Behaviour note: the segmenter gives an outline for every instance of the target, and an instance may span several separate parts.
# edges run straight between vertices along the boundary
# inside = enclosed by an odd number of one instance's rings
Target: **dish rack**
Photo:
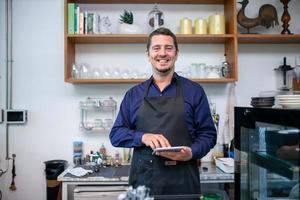
[[[80,129],[83,131],[87,132],[96,131],[96,132],[103,131],[107,131],[111,129],[116,115],[117,106],[117,102],[111,97],[105,98],[101,98],[87,97],[85,101],[81,101],[79,102],[80,114]]]

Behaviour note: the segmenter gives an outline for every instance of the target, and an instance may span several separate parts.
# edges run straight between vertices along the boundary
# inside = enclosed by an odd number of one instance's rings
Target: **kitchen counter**
[[[84,182],[108,182],[106,181],[113,182],[119,181],[123,182],[127,182],[129,177],[128,178],[129,172],[129,165],[123,165],[125,166],[118,167],[114,167],[100,168],[100,169],[98,173],[94,172],[91,174],[81,177],[76,177],[68,173],[68,169],[70,169],[70,167],[63,172],[63,173],[58,176],[58,181],[67,182],[79,182],[77,181]],[[200,169],[199,167],[200,173],[200,179],[201,183],[216,183],[233,182],[234,180],[234,174],[224,172],[215,166],[214,163],[210,162],[203,162],[202,161]],[[92,169],[91,165],[88,167],[84,167],[87,169]]]
[[[108,185],[128,185],[128,178],[130,166],[129,165],[125,165],[120,167],[114,167],[100,168],[98,173],[94,172],[88,175],[81,177],[76,177],[67,172],[73,166],[71,166],[58,176],[57,180],[62,182],[62,194],[63,200],[69,200],[73,198],[68,194],[72,193],[72,189],[77,185],[97,185],[101,186]],[[225,173],[214,165],[214,163],[210,162],[202,162],[200,169],[199,167],[200,173],[200,181],[202,184],[207,183],[234,183],[234,174]],[[84,168],[91,169],[91,166],[84,166]]]

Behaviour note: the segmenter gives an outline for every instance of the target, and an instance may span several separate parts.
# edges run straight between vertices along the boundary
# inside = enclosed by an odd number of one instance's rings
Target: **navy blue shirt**
[[[214,146],[216,142],[216,130],[212,118],[207,98],[203,89],[200,85],[174,73],[171,83],[161,92],[155,83],[152,81],[149,91],[148,96],[176,96],[176,77],[178,77],[182,83],[182,87],[184,103],[185,117],[188,131],[191,136],[192,140],[191,148],[194,159],[199,159],[206,155]],[[143,100],[144,93],[147,85],[152,78],[153,77],[133,87],[127,91],[121,104],[119,113],[109,135],[112,145],[116,147],[139,147],[144,145],[141,140],[144,133],[136,130],[137,115],[140,106]]]

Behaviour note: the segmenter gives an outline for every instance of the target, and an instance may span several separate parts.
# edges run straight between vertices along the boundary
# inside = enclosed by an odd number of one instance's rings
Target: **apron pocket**
[[[146,185],[144,186],[149,187],[153,186],[151,184],[153,181],[153,156],[151,155],[141,155],[137,160],[138,163],[137,164],[136,175],[135,175],[137,178],[136,184],[137,186],[142,185]]]

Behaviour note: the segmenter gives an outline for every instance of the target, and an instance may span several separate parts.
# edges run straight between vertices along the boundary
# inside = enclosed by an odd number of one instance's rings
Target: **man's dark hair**
[[[152,37],[156,35],[164,35],[172,37],[173,39],[176,50],[177,52],[178,50],[178,45],[177,40],[175,34],[168,29],[163,27],[161,28],[159,28],[155,30],[149,35],[147,43],[147,50],[148,52],[151,44]]]

